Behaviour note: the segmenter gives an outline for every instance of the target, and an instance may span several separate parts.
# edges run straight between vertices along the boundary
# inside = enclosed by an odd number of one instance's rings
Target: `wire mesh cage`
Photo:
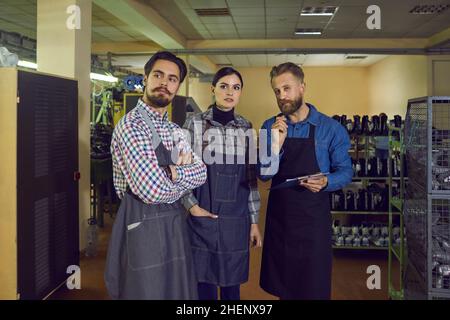
[[[409,172],[409,182],[406,189],[404,211],[405,226],[408,234],[407,242],[408,260],[405,272],[405,298],[410,299],[419,299],[426,298],[431,299],[450,298],[450,97],[426,97],[409,100],[405,124],[405,143],[406,159]]]
[[[408,238],[408,261],[405,273],[405,297],[408,299],[416,299],[436,297],[450,297],[450,198],[444,195],[432,195],[412,193],[408,188],[406,198],[404,215]]]
[[[405,124],[405,139],[406,155],[409,171],[409,177],[417,182],[427,193],[446,194],[450,194],[450,97],[425,97],[409,100]]]
[[[431,208],[431,245],[429,249],[431,252],[431,258],[429,262],[429,267],[431,270],[431,291],[435,291],[445,293],[450,295],[450,198],[440,198],[432,197],[429,201],[429,211]]]

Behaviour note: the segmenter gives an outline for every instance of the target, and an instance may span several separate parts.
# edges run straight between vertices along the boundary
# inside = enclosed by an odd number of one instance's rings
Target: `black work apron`
[[[331,291],[332,246],[331,241],[331,218],[328,192],[322,191],[315,193],[301,186],[287,188],[270,191],[266,218],[260,284],[264,290],[283,299],[330,299]],[[284,153],[280,162],[279,170],[272,180],[272,186],[276,186],[287,179],[320,172],[315,153],[315,126],[309,125],[309,138],[286,138],[283,147]]]
[[[122,200],[113,228],[108,250],[105,274],[106,286],[111,297],[115,299],[138,299],[161,300],[171,299],[182,300],[197,299],[197,281],[195,275],[189,238],[187,231],[186,212],[179,199],[171,204],[145,204],[135,195],[128,191]],[[152,141],[158,161],[158,165],[162,167],[173,164],[170,151],[166,149],[147,114],[141,109],[139,110],[152,132]]]

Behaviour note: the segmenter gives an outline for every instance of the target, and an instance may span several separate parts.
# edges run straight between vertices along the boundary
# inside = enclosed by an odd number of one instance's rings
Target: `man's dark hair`
[[[183,82],[185,77],[187,73],[187,68],[185,62],[181,59],[176,56],[172,53],[167,51],[159,51],[152,56],[145,65],[144,69],[146,77],[147,76],[148,76],[153,67],[157,60],[165,60],[170,61],[174,63],[178,66],[180,73],[180,83]]]
[[[303,83],[304,79],[304,73],[301,67],[291,62],[287,62],[273,67],[270,73],[271,81],[272,81],[274,77],[278,76],[287,72],[289,72],[292,74],[296,77]]]
[[[212,81],[212,86],[214,86],[215,87],[218,81],[223,77],[234,74],[240,79],[241,85],[243,88],[243,80],[241,75],[238,71],[231,67],[224,67],[222,68],[216,72]]]

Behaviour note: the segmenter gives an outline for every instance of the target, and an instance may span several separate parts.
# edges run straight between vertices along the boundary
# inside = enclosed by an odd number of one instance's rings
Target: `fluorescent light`
[[[320,35],[323,33],[319,32],[295,32],[295,35]]]
[[[101,81],[110,82],[114,83],[118,81],[118,78],[112,76],[95,73],[90,73],[90,78],[93,80],[99,80]]]
[[[18,62],[18,66],[32,69],[37,69],[37,64],[35,63],[22,60],[19,60]]]
[[[331,13],[301,13],[301,16],[332,16],[335,14],[333,13],[329,12]]]

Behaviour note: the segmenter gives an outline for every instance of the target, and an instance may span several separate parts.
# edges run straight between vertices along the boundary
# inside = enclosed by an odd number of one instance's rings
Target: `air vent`
[[[367,58],[367,56],[361,55],[352,55],[350,56],[351,55],[347,56],[346,55],[345,59],[352,60],[361,60]]]
[[[230,16],[230,13],[228,8],[209,8],[205,9],[195,9],[196,14],[201,17],[204,16]]]
[[[301,14],[303,16],[332,16],[336,13],[337,7],[331,6],[327,6],[325,7],[306,7],[302,9]]]
[[[322,29],[318,28],[300,28],[295,30],[295,35],[321,35],[322,33]]]
[[[412,9],[409,12],[413,14],[437,14],[442,12],[450,8],[450,4],[445,4],[447,5],[418,5],[416,6]]]

